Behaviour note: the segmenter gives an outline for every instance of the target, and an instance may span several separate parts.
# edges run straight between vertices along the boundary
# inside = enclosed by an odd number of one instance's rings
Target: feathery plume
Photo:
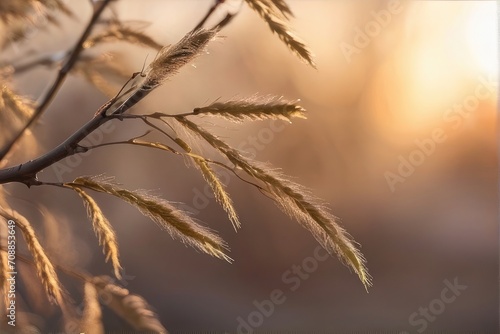
[[[285,18],[293,17],[294,16],[290,8],[286,2],[285,0],[270,0],[274,6],[278,9]]]
[[[83,55],[71,70],[73,74],[80,75],[91,84],[108,96],[114,96],[116,93],[116,87],[112,82],[117,79],[121,80],[125,79],[129,76],[128,72],[124,70],[123,61],[120,57],[115,54],[109,53],[106,53],[95,56]]]
[[[232,223],[235,230],[241,227],[237,214],[233,206],[233,202],[226,191],[223,185],[215,173],[210,167],[206,160],[194,157],[193,156],[193,160],[200,170],[203,176],[206,181],[210,186],[214,194],[216,199],[221,205],[226,212],[229,218]]]
[[[70,185],[69,187],[75,191],[82,199],[87,209],[88,217],[91,219],[94,231],[99,241],[99,244],[103,246],[103,249],[106,255],[106,261],[111,260],[113,267],[115,276],[119,279],[121,279],[120,271],[122,268],[119,259],[119,255],[118,244],[115,232],[108,220],[92,197],[91,197],[79,187]]]
[[[0,40],[0,49],[4,48],[11,44],[28,38],[35,30],[39,31],[44,30],[52,26],[60,27],[60,21],[56,12],[60,12],[69,17],[75,17],[70,9],[64,4],[64,0],[0,0],[0,19],[4,24],[2,34]]]
[[[287,179],[267,166],[264,166],[243,157],[240,153],[218,138],[184,117],[175,117],[178,121],[192,131],[200,136],[212,146],[224,155],[236,166],[240,168],[249,175],[265,184],[267,193],[275,199],[280,209],[287,214],[298,221],[311,232],[316,239],[330,254],[337,254],[340,259],[355,271],[366,288],[371,285],[371,279],[365,266],[365,259],[355,246],[351,237],[339,224],[338,219],[329,213],[325,206],[317,199],[310,195],[305,188]]]
[[[163,334],[168,334],[168,332],[161,323],[157,315],[152,311],[150,306],[145,299],[137,295],[131,295],[128,290],[121,287],[113,283],[113,280],[108,276],[100,276],[92,278],[92,282],[100,295],[106,296],[107,301],[106,305],[118,315],[125,320],[138,331],[145,331]]]
[[[159,51],[162,47],[162,45],[158,43],[153,39],[147,35],[142,32],[127,25],[122,22],[116,21],[111,24],[107,29],[87,39],[83,45],[84,48],[90,48],[96,45],[101,43],[112,42],[119,42],[121,41],[137,45],[140,45],[152,48]]]
[[[233,203],[230,197],[226,191],[223,185],[215,173],[210,167],[206,159],[198,155],[191,153],[192,149],[183,139],[176,137],[175,141],[180,147],[186,151],[191,158],[202,174],[204,179],[208,183],[212,190],[215,196],[216,200],[223,208],[227,214],[235,230],[241,227],[236,211],[234,208]]]
[[[315,68],[316,67],[314,63],[312,53],[302,40],[297,36],[295,34],[284,19],[280,18],[280,12],[275,8],[273,3],[267,0],[245,0],[247,4],[261,16],[265,20],[272,32],[276,33],[281,40],[288,46],[288,48],[300,58]]]
[[[37,273],[51,301],[55,301],[58,305],[63,306],[62,289],[53,265],[47,256],[36,235],[31,225],[27,219],[16,211],[12,209],[8,211],[0,206],[0,215],[9,220],[13,220],[16,223],[16,227],[20,229],[26,242],[27,246],[33,257]]]
[[[208,254],[225,260],[230,262],[232,259],[224,253],[227,247],[220,237],[215,234],[208,229],[198,224],[184,212],[174,208],[171,204],[164,200],[141,191],[131,191],[121,188],[109,178],[97,177],[79,177],[71,183],[67,183],[66,186],[70,186],[84,187],[95,191],[109,194],[117,197],[136,207],[141,212],[155,222],[162,228],[167,230],[173,238],[178,238],[185,243],[190,245]]]
[[[252,98],[237,100],[231,100],[223,102],[216,102],[204,107],[194,108],[193,115],[205,115],[205,114],[222,117],[236,122],[240,122],[246,119],[254,120],[275,119],[280,119],[290,121],[292,117],[305,118],[305,109],[297,104],[300,100],[294,101],[287,101],[274,97],[269,97],[264,99]]]
[[[6,308],[9,304],[9,300],[8,296],[9,288],[10,285],[7,279],[8,277],[8,272],[10,272],[8,261],[8,256],[7,252],[3,249],[7,249],[7,245],[3,244],[3,239],[0,251],[0,290],[3,295]]]
[[[70,17],[74,16],[72,11],[65,5],[63,0],[2,0],[0,3],[0,19],[5,23],[10,24],[18,20],[22,20],[35,27],[41,26],[41,22],[40,15],[48,22],[57,26],[59,22],[53,14],[53,12],[58,11]]]
[[[218,30],[216,29],[207,30],[203,29],[198,29],[187,34],[177,43],[172,46],[164,47],[158,54],[156,58],[149,66],[149,71],[147,81],[150,85],[158,84],[177,72],[182,67],[201,54],[210,40],[214,38]]]
[[[34,111],[35,106],[34,102],[22,96],[18,95],[5,84],[0,84],[0,110],[6,109],[12,113],[15,117],[23,121],[24,121],[30,118]]]
[[[84,305],[83,314],[82,318],[80,322],[80,328],[79,328],[82,333],[86,333],[105,334],[104,329],[102,321],[102,311],[99,303],[98,292],[96,286],[91,282],[85,282],[84,287]]]
[[[187,34],[177,43],[171,46],[166,46],[160,50],[155,60],[149,65],[144,74],[141,73],[142,81],[136,85],[139,86],[131,92],[129,96],[121,99],[117,107],[111,106],[106,113],[107,115],[114,114],[121,114],[136,104],[169,77],[173,75],[182,67],[201,54],[210,40],[214,37],[218,30],[216,29],[207,30],[203,29],[198,29]]]

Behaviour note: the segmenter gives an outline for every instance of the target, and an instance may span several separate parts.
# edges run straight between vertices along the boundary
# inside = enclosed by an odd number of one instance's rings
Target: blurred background
[[[155,309],[165,327],[173,333],[193,332],[250,333],[249,327],[259,332],[340,332],[388,330],[397,332],[470,331],[496,332],[498,328],[498,172],[497,143],[498,53],[497,4],[493,1],[310,1],[287,1],[295,14],[292,25],[314,52],[317,70],[303,63],[289,51],[247,5],[208,48],[209,54],[202,56],[135,107],[135,113],[159,111],[181,114],[218,99],[244,98],[255,94],[283,96],[290,100],[300,99],[309,119],[289,123],[261,121],[233,124],[210,118],[199,118],[201,124],[258,160],[272,163],[331,205],[331,210],[361,246],[374,284],[367,293],[356,276],[334,257],[324,261],[311,260],[318,245],[309,232],[280,212],[268,198],[232,175],[221,173],[244,225],[236,234],[222,209],[209,195],[200,173],[177,156],[143,148],[116,146],[97,149],[80,160],[63,161],[70,171],[48,168],[39,177],[46,181],[69,180],[81,175],[107,174],[129,189],[147,189],[179,205],[219,233],[230,244],[232,265],[183,246],[128,204],[98,193],[94,196],[117,231],[127,289],[144,297]],[[29,188],[14,184],[5,186],[11,195],[11,204],[30,219],[41,234],[53,240],[45,246],[60,263],[81,268],[95,275],[111,275],[79,197],[66,191],[47,187]],[[81,77],[71,75],[33,133],[39,147],[35,150],[24,150],[12,158],[11,164],[35,157],[60,143],[89,119],[108,98]],[[133,21],[163,45],[175,43],[200,20],[213,3],[209,1],[144,1],[122,0],[113,6],[120,19]],[[50,27],[33,35],[29,40],[8,47],[3,60],[18,66],[25,55],[57,53],[71,48],[92,13],[88,1],[66,2],[77,17],[61,19],[61,28]],[[57,70],[41,66],[13,77],[16,89],[36,100],[54,79]],[[99,52],[118,52],[126,75],[139,71],[146,59],[153,60],[156,50],[115,43],[100,47]],[[122,140],[144,133],[145,126],[131,122],[116,122],[100,141]],[[55,326],[55,311],[46,307],[47,302],[25,302],[38,312],[40,326]],[[280,289],[285,299],[267,316],[256,307]],[[45,227],[36,204],[46,206],[56,217],[57,229]],[[296,290],[283,276],[300,277],[290,272],[294,265],[307,266],[309,274],[298,279],[300,284]],[[110,331],[127,328],[124,321],[105,309],[105,324]],[[238,2],[229,1],[213,21],[239,8]],[[79,283],[62,277],[67,289],[78,297]],[[30,283],[21,283],[21,293],[28,293]],[[461,286],[455,293],[448,287],[456,282]],[[457,296],[451,303],[442,298],[446,296]]]

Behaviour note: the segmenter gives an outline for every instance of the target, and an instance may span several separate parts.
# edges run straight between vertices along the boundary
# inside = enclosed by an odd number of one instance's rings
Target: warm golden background
[[[173,332],[208,331],[236,333],[239,317],[246,319],[256,308],[253,302],[268,299],[273,289],[283,290],[286,298],[257,330],[261,331],[335,332],[389,330],[414,332],[421,327],[408,322],[411,314],[439,299],[447,279],[468,287],[428,325],[427,331],[494,330],[498,328],[498,249],[497,70],[497,9],[495,1],[405,1],[397,5],[398,11],[359,51],[347,58],[341,49],[354,44],[358,31],[376,22],[372,14],[388,9],[389,1],[288,1],[295,14],[294,28],[316,54],[317,71],[299,61],[246,5],[222,34],[226,37],[209,45],[209,54],[195,61],[196,67],[188,66],[134,109],[138,112],[162,111],[183,113],[217,99],[273,94],[300,101],[308,111],[308,120],[297,120],[278,131],[270,131],[270,123],[265,121],[236,125],[205,118],[201,121],[234,145],[252,151],[258,160],[271,162],[329,203],[333,213],[341,218],[344,226],[362,246],[374,284],[367,294],[357,277],[335,259],[322,262],[294,292],[282,279],[283,273],[313,254],[317,244],[308,232],[282,214],[271,201],[233,176],[226,181],[244,226],[235,234],[226,216],[212,198],[208,204],[195,195],[206,188],[198,172],[178,157],[147,149],[122,146],[103,148],[93,152],[72,172],[63,175],[65,182],[79,175],[100,174],[113,175],[129,189],[148,188],[167,199],[193,207],[195,217],[218,231],[229,244],[235,262],[231,265],[199,253],[173,240],[129,205],[107,196],[95,195],[117,232],[129,290],[143,296],[154,306],[165,326]],[[55,257],[68,265],[81,266],[94,275],[113,274],[102,255],[79,197],[67,191],[49,188],[26,189],[18,185],[9,185],[13,204],[43,232],[42,219],[32,203],[40,203],[51,209],[61,223],[59,242],[47,245]],[[208,1],[120,0],[114,8],[122,19],[152,22],[146,31],[163,44],[174,43],[195,25],[213,3]],[[43,152],[58,144],[89,118],[107,98],[79,77],[70,77],[35,132]],[[11,49],[8,57],[15,63],[28,50],[43,54],[70,48],[92,14],[87,1],[67,3],[74,6],[78,21],[64,20],[64,29],[52,28]],[[401,160],[418,159],[418,142],[428,142],[435,131],[442,131],[442,139],[403,182],[388,183],[388,173],[397,173]],[[37,98],[56,75],[53,69],[39,68],[15,78],[18,89]],[[155,51],[115,44],[101,50],[121,51],[131,73],[140,70],[147,55],[151,61]],[[118,123],[106,140],[126,139],[144,132],[142,125],[131,122]],[[107,329],[124,329],[124,322],[106,310]],[[53,168],[40,175],[43,180],[57,180]],[[53,312],[44,310],[40,323],[54,321]],[[77,284],[63,279],[70,291],[77,291]],[[465,103],[463,114],[456,112]]]

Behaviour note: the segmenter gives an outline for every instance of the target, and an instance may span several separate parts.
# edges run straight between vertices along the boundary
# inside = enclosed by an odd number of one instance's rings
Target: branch
[[[0,171],[0,184],[12,182],[20,182],[25,184],[28,186],[41,184],[36,177],[37,173],[55,163],[67,157],[80,152],[78,143],[102,125],[112,119],[99,116],[93,118],[62,143],[51,151],[40,157],[23,164],[1,170]]]
[[[66,63],[61,68],[55,81],[30,119],[24,126],[0,151],[0,160],[2,160],[10,151],[15,144],[30,126],[35,123],[46,110],[62,85],[67,75],[74,65],[83,49],[83,44],[88,37],[93,27],[108,4],[112,0],[104,0],[100,6],[95,11],[85,30],[84,31],[72,51]]]
[[[0,184],[11,182],[20,182],[29,186],[41,184],[37,179],[37,173],[45,168],[62,159],[76,153],[82,153],[84,149],[77,144],[104,123],[115,118],[122,119],[124,113],[145,97],[150,92],[187,63],[199,55],[208,43],[215,35],[217,30],[206,30],[202,29],[189,33],[174,46],[162,49],[157,57],[149,66],[145,74],[138,77],[142,81],[140,85],[134,86],[121,95],[121,91],[140,73],[134,74],[130,80],[125,84],[117,95],[102,106],[97,112],[93,118],[61,144],[51,151],[40,157],[23,164],[5,169],[0,171]],[[156,126],[145,119],[146,123],[157,130]],[[64,65],[63,69],[68,67]]]
[[[197,159],[202,159],[208,163],[214,165],[224,168],[235,175],[240,180],[256,188],[263,193],[263,195],[273,200],[275,200],[264,193],[265,189],[261,186],[244,178],[237,173],[237,167],[232,168],[224,163],[203,157],[197,154],[190,152],[181,152],[168,145],[162,143],[145,141],[139,140],[148,135],[151,131],[149,130],[144,134],[127,140],[110,142],[103,143],[90,146],[81,147],[86,151],[98,148],[116,145],[132,145],[157,149],[173,153],[177,155],[190,157]],[[144,123],[144,119],[149,117],[159,119],[165,114],[161,114],[161,116],[155,117],[148,115],[123,115],[123,119],[141,119]],[[179,138],[174,138],[156,126],[152,126],[154,128],[162,133],[179,145]],[[45,182],[41,182],[36,185],[45,185],[62,186],[62,184]]]

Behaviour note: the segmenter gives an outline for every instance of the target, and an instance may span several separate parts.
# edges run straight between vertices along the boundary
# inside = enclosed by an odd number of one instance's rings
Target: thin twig
[[[221,29],[225,27],[225,26],[231,22],[237,13],[233,14],[231,13],[227,13],[226,15],[216,26],[217,29]]]
[[[120,141],[110,142],[98,144],[95,145],[82,147],[86,151],[93,149],[110,146],[117,145],[132,145],[160,149],[164,151],[169,151],[174,154],[182,156],[199,157],[198,155],[191,153],[180,152],[169,146],[165,145],[168,149],[162,148],[156,145],[146,145],[142,143],[135,142],[134,140],[141,138],[148,134],[147,132],[146,134],[126,140]],[[221,167],[229,171],[235,175],[239,179],[243,182],[255,187],[261,192],[265,190],[263,187],[244,178],[238,174],[236,169],[234,166],[233,168],[221,162],[206,158],[203,158],[207,163]],[[55,183],[41,182],[37,185],[44,185],[63,186],[61,183]],[[274,199],[266,194],[263,194],[267,197]],[[137,116],[139,115],[126,115],[129,116]],[[141,117],[134,117],[139,118]]]
[[[221,4],[225,2],[225,0],[215,0],[215,2],[213,6],[208,10],[206,14],[193,30],[194,31],[203,27],[203,26]],[[212,27],[219,29],[219,30],[226,26],[228,23],[232,21],[232,20],[240,10],[238,8],[238,11],[234,13],[229,13],[229,12],[216,24]],[[241,9],[243,2],[243,0],[240,4],[240,9]]]
[[[30,126],[35,123],[46,110],[62,85],[67,75],[77,61],[81,52],[83,51],[83,44],[88,37],[93,27],[108,4],[112,0],[103,0],[102,4],[96,9],[86,28],[79,39],[65,64],[61,68],[56,79],[31,117],[21,130],[11,139],[7,143],[0,151],[0,160],[2,160],[10,151],[15,144]]]
[[[215,0],[215,1],[214,5],[210,8],[206,14],[202,19],[196,26],[193,30],[194,31],[195,31],[203,27],[203,26],[210,17],[221,4],[224,3],[225,0]]]

